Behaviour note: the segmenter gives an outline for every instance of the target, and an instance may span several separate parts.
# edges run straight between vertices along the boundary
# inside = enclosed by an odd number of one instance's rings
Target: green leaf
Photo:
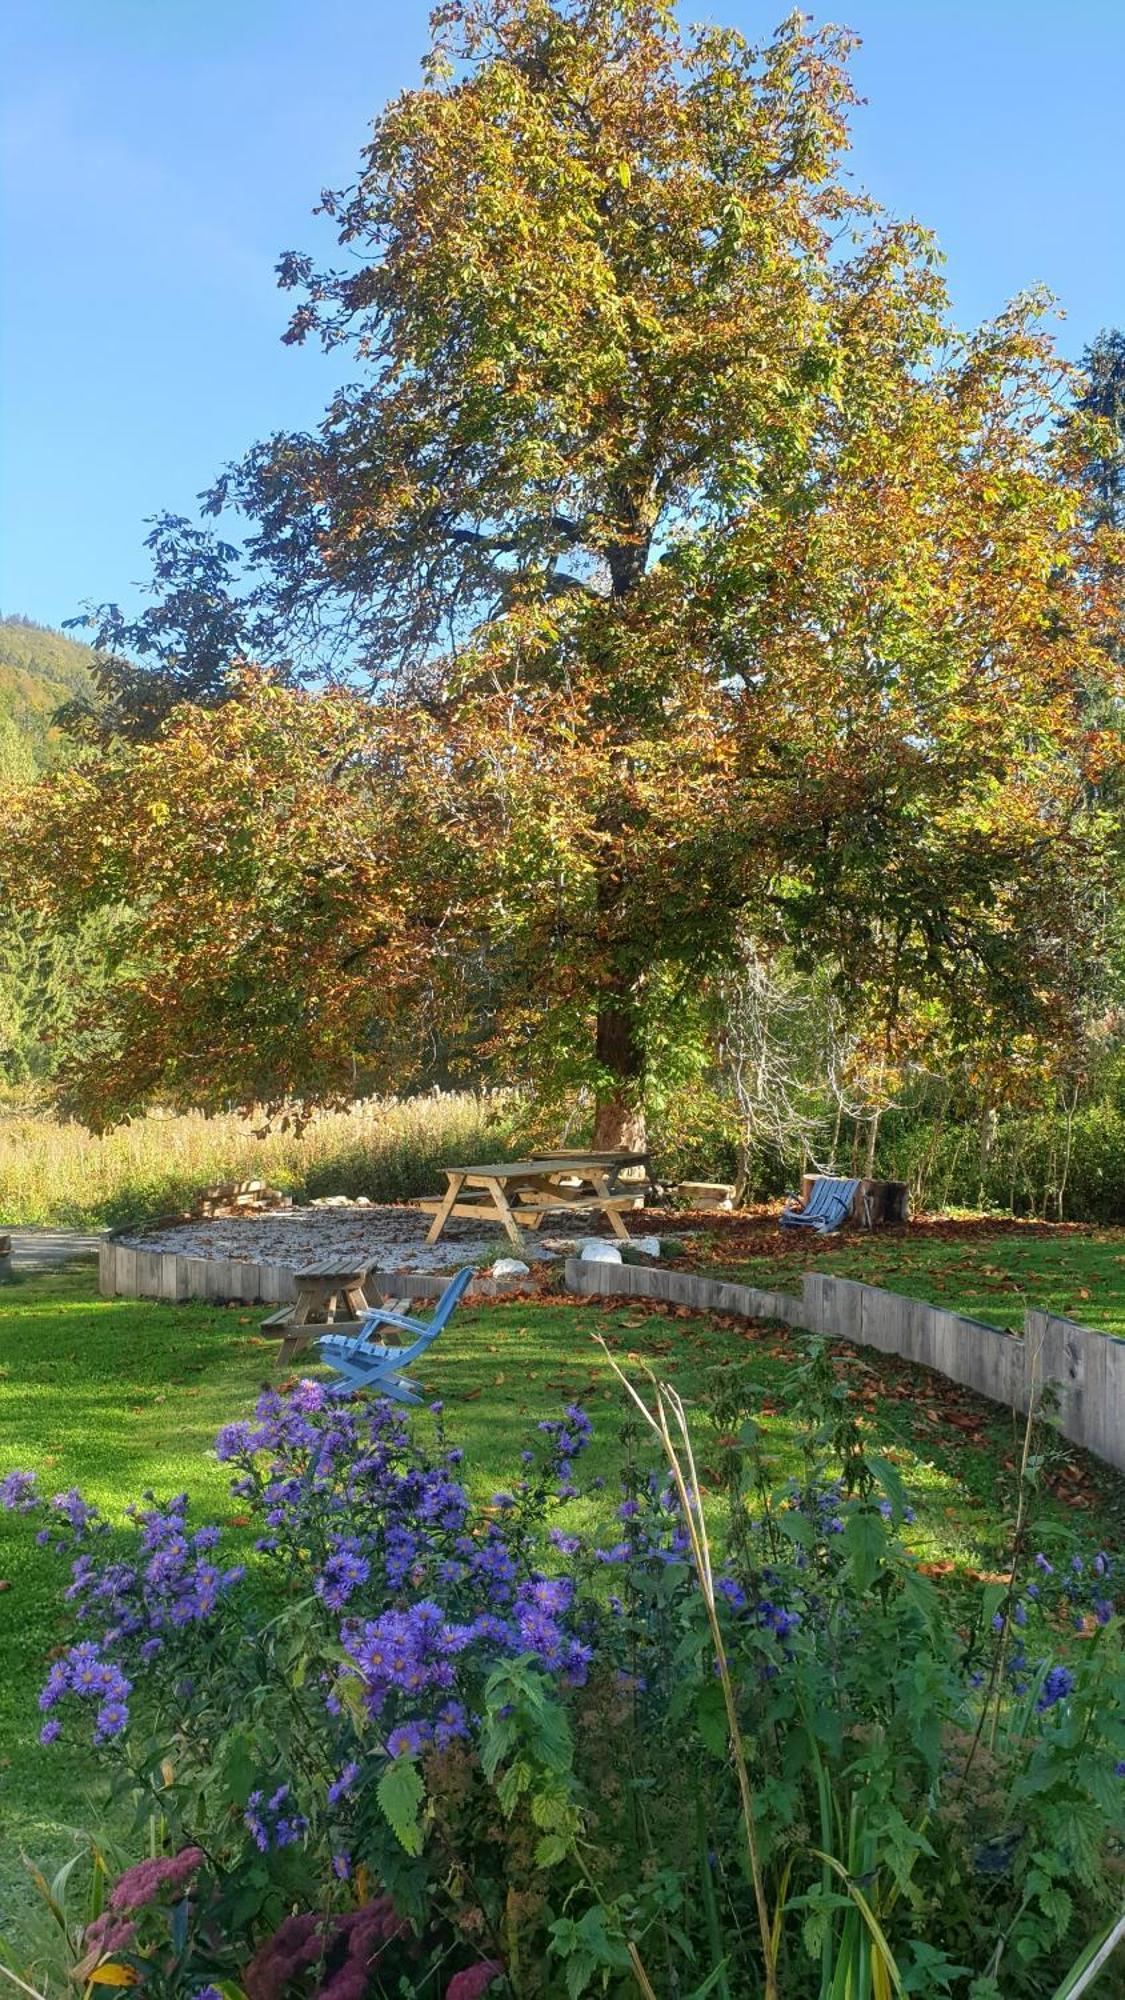
[[[544,1836],[537,1844],[535,1851],[535,1859],[538,1866],[548,1868],[565,1859],[569,1851],[569,1844],[560,1834],[551,1833]]]
[[[379,1805],[401,1845],[409,1855],[416,1856],[422,1852],[423,1837],[419,1814],[425,1794],[423,1785],[413,1761],[407,1756],[400,1756],[392,1761],[379,1781],[377,1795]]]
[[[873,1455],[868,1458],[868,1463],[891,1504],[893,1521],[896,1526],[902,1522],[908,1503],[908,1499],[900,1472],[892,1462],[880,1456]]]
[[[695,1717],[699,1734],[707,1750],[717,1757],[727,1757],[730,1747],[727,1714],[721,1685],[715,1681],[707,1681],[697,1692],[695,1704]]]
[[[851,1561],[853,1579],[857,1590],[865,1591],[876,1575],[886,1548],[886,1534],[881,1516],[874,1509],[862,1508],[850,1515],[846,1523],[843,1540]]]
[[[811,1548],[815,1542],[815,1535],[811,1524],[803,1514],[795,1510],[787,1509],[778,1512],[775,1518],[778,1526],[787,1538],[806,1548]]]

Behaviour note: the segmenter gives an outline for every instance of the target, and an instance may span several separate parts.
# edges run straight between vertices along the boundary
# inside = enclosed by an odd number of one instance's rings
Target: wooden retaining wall
[[[851,1280],[814,1273],[805,1273],[801,1297],[662,1269],[567,1259],[567,1288],[582,1294],[648,1298],[707,1311],[778,1320],[831,1338],[852,1341],[930,1368],[1006,1407],[1026,1411],[1033,1388],[1052,1382],[1059,1392],[1059,1425],[1065,1436],[1125,1473],[1125,1341],[1045,1312],[1027,1311],[1022,1337],[931,1304]]]
[[[280,1263],[258,1263],[188,1256],[177,1253],[141,1250],[108,1238],[99,1245],[99,1292],[104,1296],[132,1296],[182,1302],[191,1299],[231,1301],[277,1306],[295,1299],[295,1284],[292,1269]]]
[[[188,1256],[171,1252],[143,1251],[109,1237],[99,1245],[99,1291],[102,1296],[144,1297],[178,1303],[192,1299],[278,1306],[292,1302],[297,1296],[293,1268],[279,1263],[258,1263]],[[450,1273],[412,1272],[373,1273],[369,1289],[379,1295],[436,1300],[448,1285]],[[467,1295],[470,1300],[512,1296],[535,1288],[535,1277],[494,1279],[483,1274],[472,1281]]]

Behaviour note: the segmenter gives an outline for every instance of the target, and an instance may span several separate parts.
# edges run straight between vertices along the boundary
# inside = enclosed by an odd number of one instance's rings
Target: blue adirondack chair
[[[317,1341],[321,1359],[333,1368],[350,1388],[368,1388],[395,1401],[418,1405],[423,1400],[414,1383],[402,1371],[432,1345],[447,1323],[475,1274],[471,1266],[455,1274],[439,1299],[428,1323],[378,1307],[364,1317],[357,1335],[327,1334]],[[408,1344],[385,1345],[371,1339],[372,1332],[385,1325],[414,1337]]]
[[[841,1179],[829,1176],[818,1176],[814,1182],[807,1202],[802,1208],[784,1207],[779,1216],[779,1224],[784,1227],[808,1227],[823,1235],[837,1230],[851,1214],[860,1183],[858,1179]]]

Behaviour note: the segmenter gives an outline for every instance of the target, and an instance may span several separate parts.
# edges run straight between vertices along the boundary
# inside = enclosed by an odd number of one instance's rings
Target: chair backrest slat
[[[466,1267],[452,1278],[439,1299],[430,1320],[425,1323],[400,1315],[392,1315],[377,1308],[365,1317],[355,1338],[337,1347],[333,1344],[329,1358],[339,1373],[348,1376],[349,1363],[360,1364],[366,1357],[375,1364],[364,1369],[364,1379],[376,1386],[380,1380],[395,1378],[402,1369],[425,1352],[442,1331],[475,1275],[473,1267]],[[371,1332],[382,1324],[404,1328],[415,1337],[407,1344],[389,1351],[380,1351],[378,1344],[370,1340]]]

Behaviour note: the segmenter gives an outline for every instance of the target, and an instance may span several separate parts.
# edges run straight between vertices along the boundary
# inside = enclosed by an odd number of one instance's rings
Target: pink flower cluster
[[[82,1937],[83,1955],[72,1969],[74,1979],[85,1981],[100,1963],[116,1954],[130,1949],[136,1940],[136,1924],[116,1915],[110,1910],[106,1910],[85,1927]]]
[[[124,1872],[116,1883],[110,1898],[110,1909],[118,1915],[136,1911],[162,1898],[169,1899],[183,1892],[206,1859],[202,1848],[191,1846],[172,1857],[159,1857],[138,1863]]]
[[[372,1965],[391,1943],[408,1935],[409,1927],[396,1915],[390,1897],[384,1895],[343,1916],[327,1919],[313,1912],[288,1916],[257,1953],[245,1971],[242,1982],[250,2000],[282,2000],[293,1981],[310,1967],[323,1966],[328,1974],[314,1990],[314,2000],[364,2000],[371,1987]]]
[[[497,1960],[484,1960],[456,1974],[446,1988],[445,2000],[478,2000],[496,1980],[504,1976],[504,1966]]]

